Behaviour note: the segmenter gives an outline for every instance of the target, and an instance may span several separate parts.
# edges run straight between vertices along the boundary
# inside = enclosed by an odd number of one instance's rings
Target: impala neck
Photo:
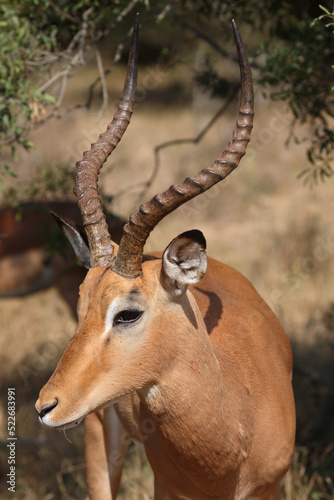
[[[188,293],[189,304],[196,320],[189,321],[188,329],[174,330],[175,335],[182,335],[176,340],[178,344],[175,357],[157,384],[145,388],[139,394],[153,421],[159,438],[168,454],[177,463],[182,464],[183,472],[193,479],[195,483],[199,480],[208,484],[212,489],[212,481],[219,481],[218,477],[222,478],[222,468],[226,470],[226,478],[238,472],[239,465],[247,455],[248,444],[243,440],[247,409],[238,407],[235,402],[244,398],[242,386],[238,381],[235,368],[226,356],[211,345],[207,331],[195,300],[192,295]]]

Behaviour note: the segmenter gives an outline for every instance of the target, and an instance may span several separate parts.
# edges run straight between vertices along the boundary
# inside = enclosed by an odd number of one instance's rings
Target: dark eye
[[[144,311],[132,310],[125,310],[120,312],[116,315],[114,319],[114,323],[115,325],[119,324],[135,322],[136,321],[142,316],[143,312]]]

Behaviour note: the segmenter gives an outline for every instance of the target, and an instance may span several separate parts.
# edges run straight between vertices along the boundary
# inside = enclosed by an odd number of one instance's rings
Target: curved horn
[[[232,24],[238,52],[241,80],[241,96],[238,119],[233,132],[233,136],[227,148],[209,169],[204,169],[192,178],[187,178],[180,184],[171,186],[167,191],[156,195],[148,202],[140,206],[139,211],[131,215],[129,221],[124,227],[119,249],[116,259],[112,265],[114,271],[128,278],[133,278],[141,274],[143,248],[150,233],[160,220],[187,201],[207,190],[230,174],[238,165],[246,150],[247,145],[250,140],[250,135],[253,124],[254,108],[254,98],[251,72],[247,58],[236,24],[233,19]]]
[[[130,121],[134,107],[137,79],[138,38],[139,22],[139,16],[137,13],[135,21],[132,38],[126,79],[122,96],[112,121],[108,126],[106,131],[100,135],[98,141],[91,145],[91,149],[83,154],[83,159],[76,164],[75,184],[74,192],[78,199],[78,205],[80,209],[88,239],[90,250],[90,261],[91,267],[98,267],[110,263],[114,257],[114,247],[111,240],[98,191],[98,175],[104,163],[120,141]]]

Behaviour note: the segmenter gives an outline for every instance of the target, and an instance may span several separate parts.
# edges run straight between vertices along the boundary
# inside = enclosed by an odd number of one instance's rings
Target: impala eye
[[[123,310],[116,315],[114,319],[114,323],[115,325],[119,324],[130,323],[137,321],[142,315],[144,311],[134,310]]]

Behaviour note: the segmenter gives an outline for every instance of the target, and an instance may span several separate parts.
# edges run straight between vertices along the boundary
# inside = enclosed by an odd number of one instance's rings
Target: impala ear
[[[207,267],[206,245],[206,241],[200,230],[192,230],[181,234],[171,242],[164,252],[162,259],[162,279],[164,287],[171,292],[176,297],[186,292],[188,284],[193,284],[199,282],[204,275]]]
[[[74,250],[76,256],[79,260],[86,268],[90,269],[90,251],[85,231],[78,226],[70,223],[57,215],[55,213],[51,212],[56,221],[69,241]]]

